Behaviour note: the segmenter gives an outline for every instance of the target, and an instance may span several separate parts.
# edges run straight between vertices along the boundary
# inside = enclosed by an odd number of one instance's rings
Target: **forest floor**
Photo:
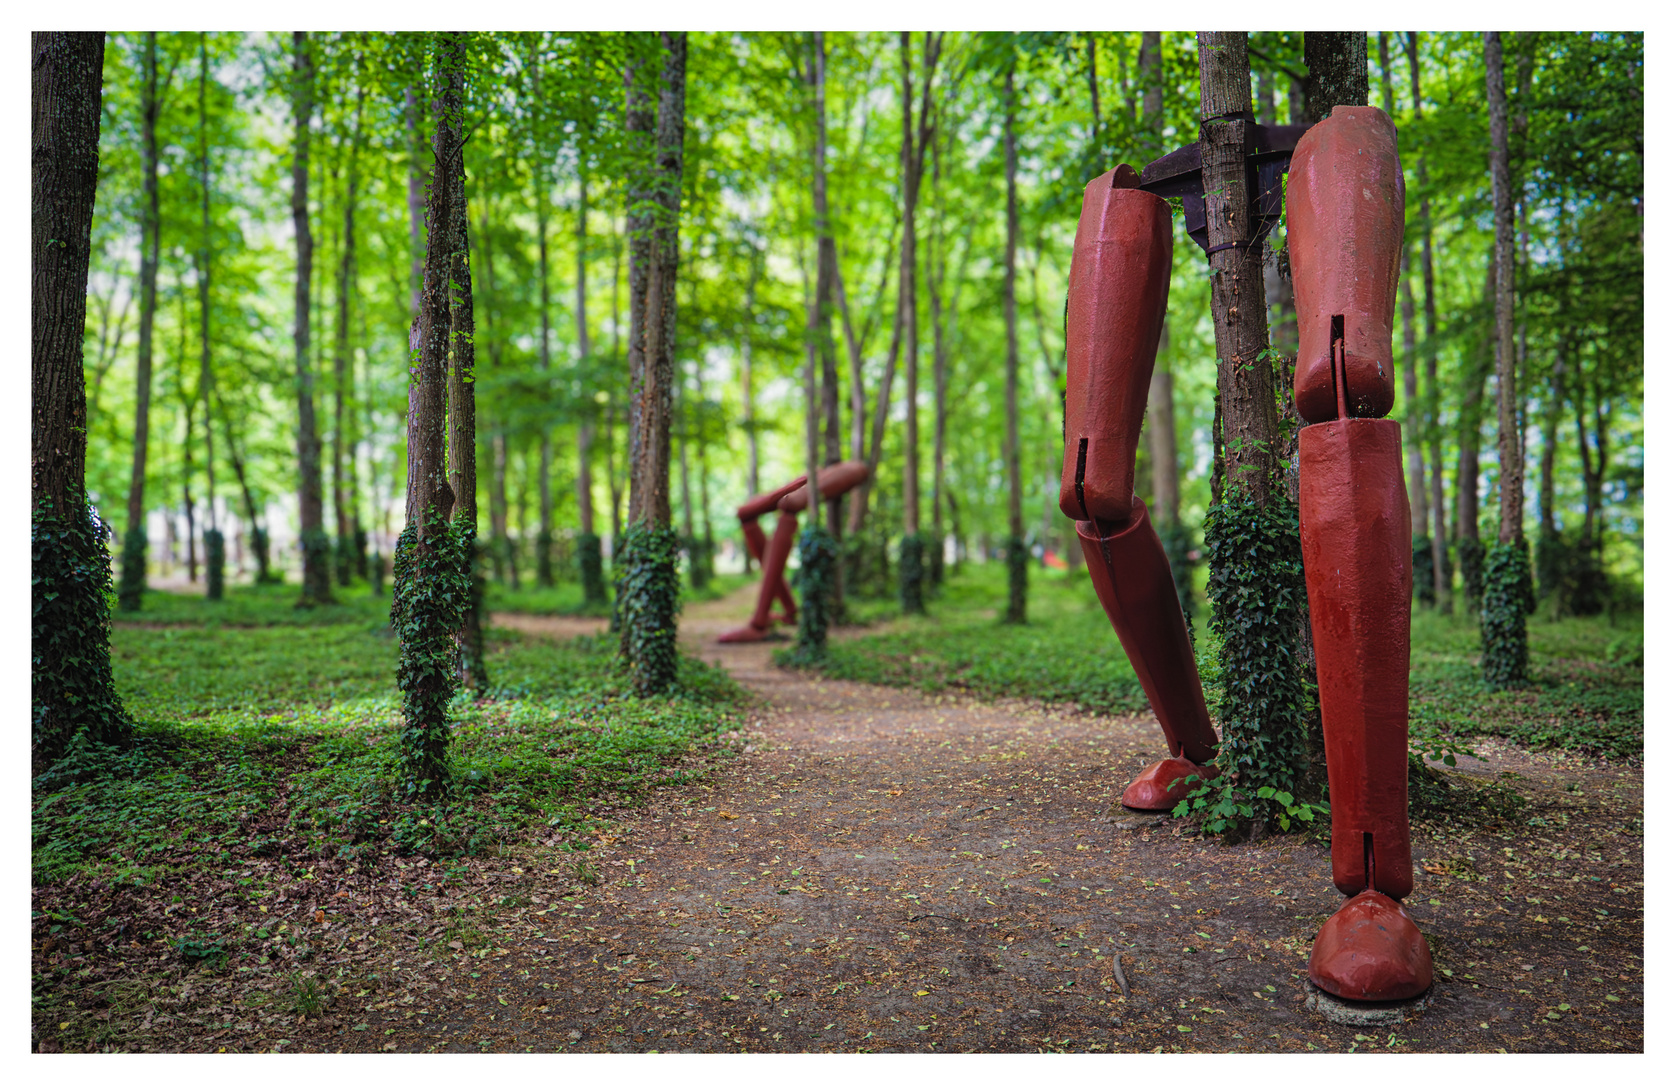
[[[1102,714],[1073,703],[994,699],[827,679],[774,666],[775,643],[720,647],[713,637],[748,617],[750,589],[687,607],[681,639],[756,694],[742,731],[745,753],[687,785],[659,788],[592,844],[597,870],[578,882],[573,857],[542,845],[509,846],[450,865],[397,857],[381,870],[324,861],[301,889],[314,932],[284,993],[239,994],[234,977],[189,969],[154,984],[126,1047],[186,1051],[1029,1051],[1640,1052],[1643,1048],[1643,768],[1480,738],[1460,771],[1503,780],[1528,800],[1526,822],[1415,821],[1416,892],[1406,901],[1434,950],[1439,979],[1429,1009],[1393,1028],[1336,1027],[1305,1007],[1307,957],[1315,931],[1338,905],[1323,835],[1279,836],[1235,846],[1200,838],[1171,819],[1121,810],[1121,787],[1164,747],[1150,716]],[[499,613],[494,623],[527,635],[580,636],[599,629],[597,620]],[[49,1018],[36,1008],[37,1048],[58,1049]],[[292,1008],[306,989],[316,1008]]]

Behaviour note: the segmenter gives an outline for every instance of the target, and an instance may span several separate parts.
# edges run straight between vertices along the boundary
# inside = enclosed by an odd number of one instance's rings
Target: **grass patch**
[[[387,583],[382,596],[373,595],[369,583],[359,580],[347,587],[334,586],[333,594],[338,603],[310,608],[296,607],[302,588],[295,584],[227,585],[223,600],[212,602],[199,595],[148,589],[140,612],[128,612],[112,607],[111,615],[114,625],[149,624],[240,627],[311,626],[362,624],[388,620],[390,599]]]
[[[609,616],[610,603],[589,605],[585,602],[582,586],[579,581],[561,581],[550,587],[537,587],[528,583],[514,590],[491,579],[488,583],[486,604],[489,610],[539,615],[580,615]],[[702,589],[694,590],[683,568],[680,577],[682,603],[687,604],[724,598],[742,586],[755,580],[755,575],[729,574],[715,575]],[[606,571],[606,593],[613,595],[608,565]]]
[[[904,618],[890,601],[851,602],[852,613],[879,622],[879,633],[831,642],[824,671],[832,677],[915,688],[932,694],[956,688],[987,697],[1023,697],[1074,704],[1108,714],[1147,709],[1144,694],[1083,572],[1030,571],[1029,623],[1010,627],[998,621],[1005,602],[1004,566],[989,563],[963,565],[930,605],[931,617]],[[1447,617],[1420,608],[1413,617],[1410,707],[1414,745],[1422,748],[1452,739],[1494,734],[1535,750],[1568,750],[1617,759],[1637,759],[1643,755],[1643,626],[1640,618],[1533,618],[1528,622],[1531,685],[1520,690],[1490,691],[1481,680],[1481,633],[1475,620],[1463,614]],[[1206,686],[1210,684],[1213,642],[1199,623],[1198,661]]]
[[[140,884],[204,869],[235,870],[250,860],[367,857],[391,851],[442,857],[478,853],[500,843],[533,842],[585,850],[585,836],[620,809],[642,802],[656,787],[687,782],[734,744],[720,735],[737,726],[743,694],[722,671],[682,657],[677,693],[651,701],[631,698],[618,665],[613,637],[556,642],[494,630],[488,638],[497,691],[486,699],[455,698],[450,756],[458,791],[443,811],[400,805],[393,796],[401,720],[394,684],[396,641],[385,625],[364,623],[231,628],[208,626],[156,630],[118,624],[113,631],[113,663],[119,688],[136,719],[136,744],[122,751],[82,743],[35,783],[32,828],[34,880],[41,885],[79,874]]]

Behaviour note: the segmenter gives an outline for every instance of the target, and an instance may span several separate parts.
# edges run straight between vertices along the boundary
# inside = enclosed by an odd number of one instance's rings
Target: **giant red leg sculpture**
[[[1413,889],[1407,794],[1407,714],[1410,640],[1411,526],[1402,470],[1400,425],[1384,417],[1393,405],[1392,323],[1404,218],[1404,189],[1393,123],[1376,108],[1340,106],[1302,137],[1292,158],[1287,200],[1290,251],[1300,332],[1294,399],[1307,425],[1300,433],[1300,515],[1302,548],[1315,646],[1331,799],[1333,877],[1348,899],[1320,930],[1310,959],[1310,978],[1322,990],[1354,1001],[1387,1001],[1414,998],[1432,985],[1432,960],[1425,940],[1399,901]]]
[[[783,575],[797,532],[797,514],[807,507],[806,477],[799,477],[789,484],[754,498],[738,509],[753,554],[761,561],[763,575],[755,610],[748,624],[718,637],[720,643],[742,643],[763,640],[771,630],[771,606],[777,598],[785,610],[784,622],[794,621],[797,609]],[[867,466],[860,462],[843,462],[821,468],[818,474],[821,499],[831,500],[847,492],[864,480],[868,474]],[[770,541],[765,542],[757,518],[775,507],[779,512],[775,530]]]
[[[765,568],[765,560],[768,543],[758,519],[773,510],[784,496],[806,484],[806,476],[800,476],[781,487],[755,496],[739,507],[737,513],[744,535],[747,549],[752,557]],[[771,600],[777,600],[782,609],[780,615],[768,617],[786,623],[795,622],[797,615],[797,608],[793,597],[781,574],[771,580]],[[764,585],[770,581],[764,574]]]
[[[1072,258],[1066,329],[1067,377],[1061,511],[1074,520],[1094,588],[1142,685],[1172,753],[1146,769],[1124,790],[1122,805],[1143,810],[1169,810],[1185,796],[1183,777],[1209,774],[1218,739],[1209,720],[1191,646],[1169,565],[1144,503],[1133,495],[1135,456],[1166,306],[1172,258],[1172,232],[1169,205],[1160,197],[1137,189],[1138,177],[1128,165],[1121,165],[1087,184]]]

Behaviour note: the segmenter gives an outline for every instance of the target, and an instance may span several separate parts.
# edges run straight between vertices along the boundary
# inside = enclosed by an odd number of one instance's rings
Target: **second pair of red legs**
[[[754,612],[746,625],[722,635],[716,640],[722,643],[743,643],[763,640],[771,633],[774,622],[795,623],[798,609],[783,574],[798,532],[797,515],[808,506],[807,477],[802,476],[779,488],[753,497],[738,508],[737,514],[742,526],[748,551],[762,565],[762,579]],[[829,501],[847,493],[866,479],[870,471],[864,462],[848,461],[825,466],[816,474],[821,500]],[[758,519],[776,508],[778,517],[771,541],[764,534]],[[776,615],[772,610],[776,601],[781,609]]]
[[[1286,207],[1300,342],[1294,391],[1305,426],[1300,435],[1300,522],[1331,792],[1333,877],[1348,899],[1317,936],[1309,975],[1324,991],[1355,1001],[1389,1001],[1415,997],[1431,985],[1433,964],[1425,941],[1399,901],[1413,888],[1407,809],[1407,684],[1410,641],[1411,528],[1401,466],[1399,425],[1383,417],[1393,405],[1392,321],[1404,217],[1404,190],[1393,125],[1377,108],[1341,107],[1303,136],[1292,157]],[[1149,766],[1126,788],[1121,801],[1134,809],[1165,810],[1180,802],[1189,776],[1213,776],[1216,743],[1168,562],[1143,502],[1132,494],[1135,455],[1167,300],[1172,254],[1171,214],[1165,200],[1138,189],[1134,171],[1121,166],[1087,185],[1071,267],[1066,329],[1067,383],[1061,510],[1075,521],[1090,578],[1158,719],[1171,756]]]

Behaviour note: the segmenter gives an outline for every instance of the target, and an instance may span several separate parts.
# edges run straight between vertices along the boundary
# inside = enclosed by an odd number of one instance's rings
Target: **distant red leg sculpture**
[[[1074,520],[1094,587],[1162,727],[1171,755],[1144,770],[1124,791],[1122,805],[1143,810],[1169,810],[1186,795],[1183,777],[1215,775],[1210,766],[1218,739],[1209,720],[1189,638],[1169,565],[1143,502],[1133,496],[1135,457],[1166,306],[1172,255],[1172,225],[1166,200],[1135,188],[1139,179],[1130,166],[1121,165],[1087,184],[1072,260],[1066,329],[1067,377],[1064,460],[1060,496],[1061,512]]]
[[[793,596],[782,575],[770,579],[765,573],[765,559],[767,540],[759,523],[759,518],[775,509],[782,497],[806,485],[806,476],[800,476],[783,486],[753,497],[738,508],[737,515],[741,523],[747,549],[752,557],[764,567],[763,588],[771,589],[769,609],[771,613],[771,601],[776,599],[782,610],[778,615],[769,614],[769,619],[787,623],[795,622],[797,615],[797,607]]]
[[[1301,138],[1292,159],[1286,209],[1301,342],[1294,387],[1298,411],[1311,424],[1300,432],[1300,516],[1302,549],[1315,647],[1331,800],[1333,877],[1347,899],[1316,937],[1309,968],[1311,981],[1330,993],[1350,1000],[1387,1001],[1415,998],[1434,980],[1431,954],[1421,933],[1399,901],[1413,889],[1407,794],[1408,673],[1410,650],[1411,524],[1402,473],[1400,426],[1382,417],[1393,405],[1391,330],[1404,218],[1404,191],[1393,126],[1377,108],[1340,106]]]
[[[808,506],[807,477],[800,477],[783,487],[756,497],[740,507],[738,513],[752,552],[762,563],[763,576],[755,612],[747,625],[718,637],[720,643],[741,643],[763,640],[771,629],[771,605],[777,598],[785,609],[784,622],[794,621],[797,610],[784,577],[784,570],[797,533],[796,515]],[[865,479],[870,470],[862,462],[842,462],[820,468],[818,475],[821,498],[828,501],[846,493]],[[756,519],[774,507],[779,509],[779,518],[771,541],[763,544],[763,534]]]

